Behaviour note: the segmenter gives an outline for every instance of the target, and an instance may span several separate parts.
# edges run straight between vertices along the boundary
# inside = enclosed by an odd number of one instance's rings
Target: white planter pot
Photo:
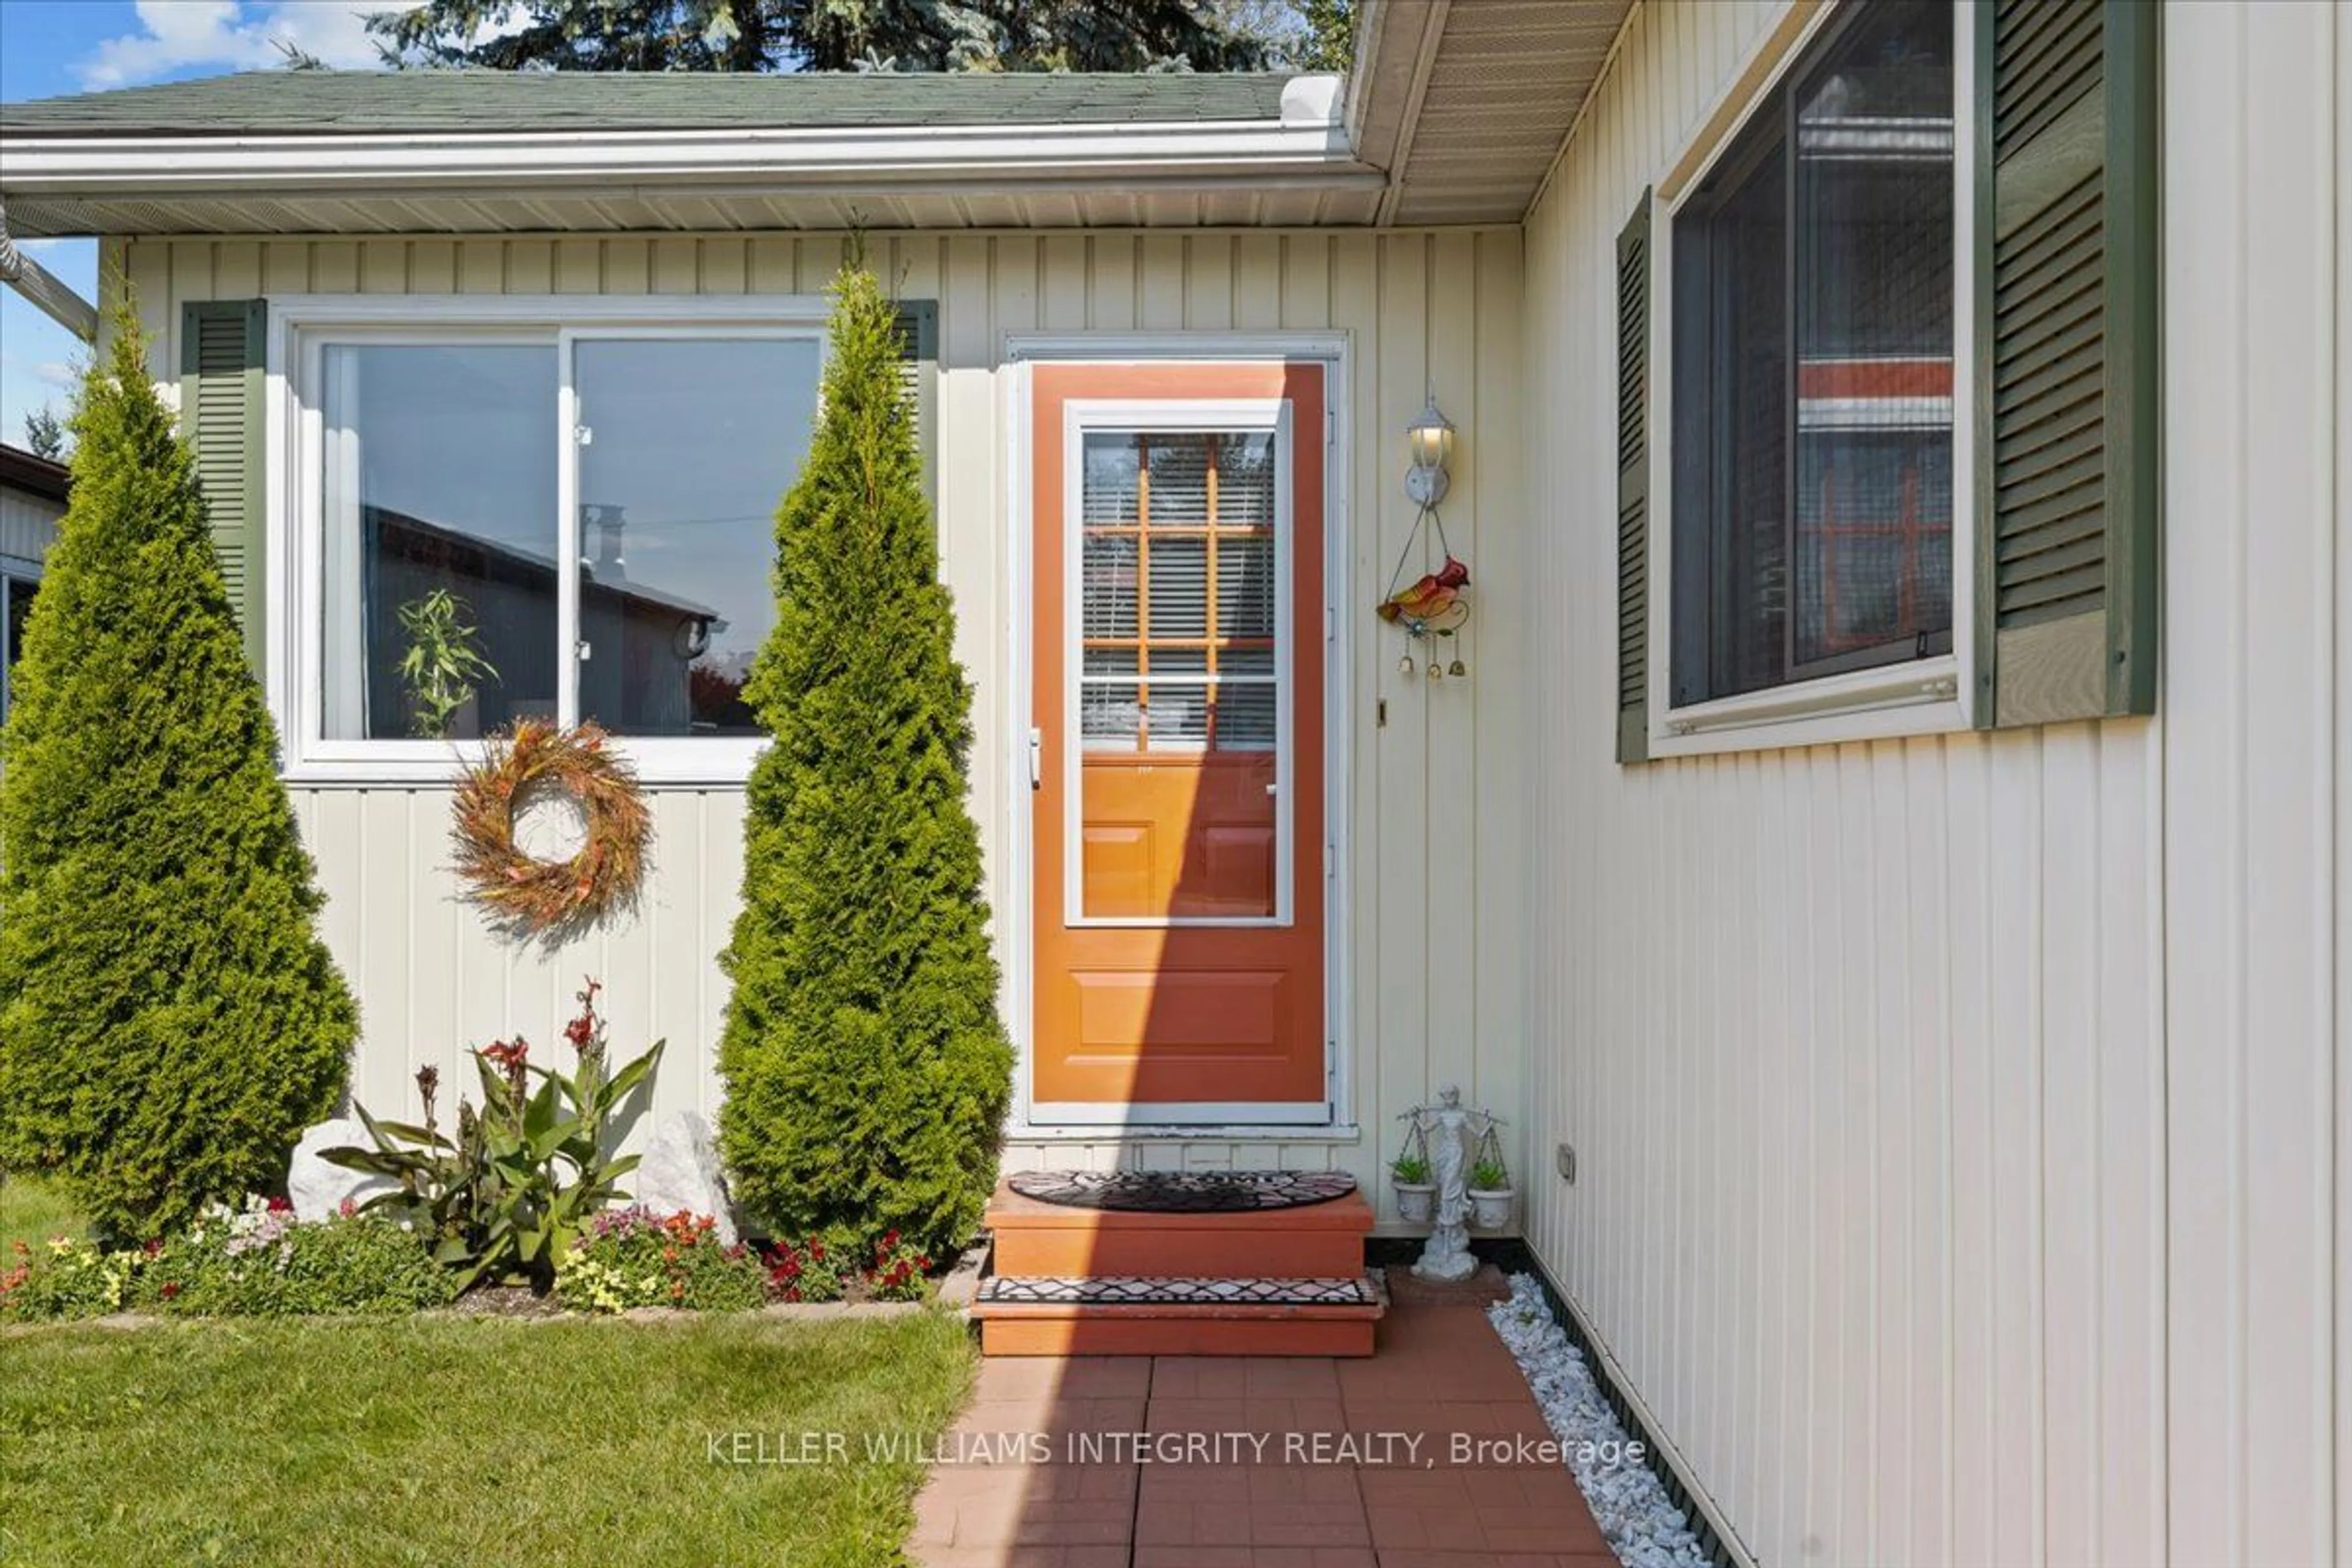
[[[1515,1188],[1507,1188],[1493,1190],[1470,1189],[1467,1194],[1474,1209],[1474,1225],[1480,1229],[1494,1230],[1506,1228],[1509,1224]]]
[[[1394,1182],[1393,1185],[1400,1220],[1409,1224],[1427,1224],[1433,1222],[1436,1190],[1433,1184]]]

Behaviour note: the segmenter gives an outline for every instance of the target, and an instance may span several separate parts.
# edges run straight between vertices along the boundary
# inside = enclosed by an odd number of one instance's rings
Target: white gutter
[[[19,249],[6,227],[5,201],[0,201],[0,279],[85,343],[95,343],[99,319],[95,306],[80,298],[71,288]]]
[[[773,193],[798,188],[1008,187],[1129,182],[1359,186],[1381,183],[1381,173],[1357,161],[1339,113],[1339,78],[1308,76],[1286,86],[1278,121],[683,131],[362,134],[49,136],[0,132],[5,192],[18,198],[100,198],[134,194],[156,200],[203,194],[357,195],[657,183],[670,186],[740,185]]]

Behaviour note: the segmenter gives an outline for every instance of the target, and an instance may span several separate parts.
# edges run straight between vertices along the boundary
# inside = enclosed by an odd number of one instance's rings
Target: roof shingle
[[[1286,76],[1276,74],[800,74],[517,72],[422,70],[269,70],[1,104],[0,129],[13,136],[196,135],[244,133],[378,134],[565,131],[748,130],[1070,123],[1278,121]]]

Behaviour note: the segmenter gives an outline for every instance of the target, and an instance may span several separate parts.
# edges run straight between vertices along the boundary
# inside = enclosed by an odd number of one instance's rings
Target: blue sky
[[[375,61],[363,30],[362,14],[391,0],[0,0],[0,100],[10,101],[272,66],[282,58],[273,40],[286,38],[331,65],[361,66]],[[83,346],[11,291],[0,290],[0,440],[22,446],[26,413],[47,405],[61,414]],[[24,250],[89,298],[95,299],[95,242],[79,239],[27,242]]]

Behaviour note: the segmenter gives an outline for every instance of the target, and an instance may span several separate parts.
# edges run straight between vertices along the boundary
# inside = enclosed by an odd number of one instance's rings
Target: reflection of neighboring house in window
[[[478,723],[484,732],[525,717],[552,717],[555,710],[555,560],[542,554],[382,508],[367,508],[362,514],[373,578],[365,594],[370,647],[403,647],[398,609],[434,589],[446,587],[466,601],[483,653],[500,677],[487,685]],[[625,579],[614,540],[609,558],[582,561],[581,638],[593,651],[581,667],[582,712],[614,723],[625,712],[637,734],[690,734],[691,683],[716,678],[739,684],[740,673],[698,670],[696,663],[725,620],[709,606]],[[400,719],[371,725],[377,734],[404,733],[407,704],[394,660],[381,660],[370,667],[369,710]]]
[[[1948,202],[1955,129],[1950,117],[1857,113],[1851,84],[1836,77],[1807,106],[1798,128],[1800,174],[1833,177],[1842,196],[1832,219],[1808,225],[1799,290],[1809,305],[1801,315],[1797,373],[1797,557],[1799,642],[1815,657],[1832,657],[1876,645],[1912,627],[1948,623],[1951,591],[1952,331],[1948,279],[1948,216],[1919,211],[1922,202]]]
[[[65,466],[14,447],[0,445],[0,721],[7,711],[9,672],[22,650],[22,642],[45,558],[68,504],[70,475]]]

